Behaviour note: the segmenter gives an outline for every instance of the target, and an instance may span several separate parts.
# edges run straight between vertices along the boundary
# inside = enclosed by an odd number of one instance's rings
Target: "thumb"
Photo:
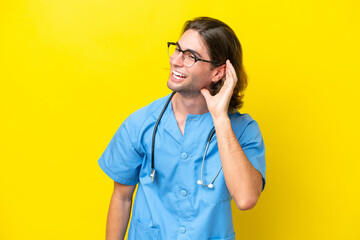
[[[200,90],[202,95],[203,95],[203,96],[205,99],[207,103],[209,99],[210,100],[211,95],[208,89],[204,88]]]

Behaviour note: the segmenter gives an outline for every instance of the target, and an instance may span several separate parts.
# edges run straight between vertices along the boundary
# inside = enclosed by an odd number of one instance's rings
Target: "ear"
[[[226,64],[221,65],[223,66],[216,67],[213,71],[212,83],[213,82],[215,83],[222,79],[225,75],[226,71]]]

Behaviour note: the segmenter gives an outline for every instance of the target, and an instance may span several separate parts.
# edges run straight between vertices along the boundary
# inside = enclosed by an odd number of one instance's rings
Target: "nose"
[[[182,66],[183,64],[183,54],[181,51],[180,53],[175,56],[176,57],[170,58],[170,61],[171,65]]]

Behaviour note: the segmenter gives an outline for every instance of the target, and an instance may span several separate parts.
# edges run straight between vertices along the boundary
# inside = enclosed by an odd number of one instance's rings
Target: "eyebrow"
[[[201,54],[196,51],[192,49],[187,49],[185,50],[181,49],[181,47],[178,41],[177,43],[179,46],[181,50],[186,51],[191,51],[189,52],[196,54],[197,55],[199,55],[197,56],[201,58],[202,57]]]

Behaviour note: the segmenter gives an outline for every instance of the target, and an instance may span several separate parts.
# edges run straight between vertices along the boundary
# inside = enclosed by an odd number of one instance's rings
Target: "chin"
[[[173,82],[172,81],[169,77],[169,80],[167,82],[167,87],[171,90],[177,92],[181,91],[182,89],[182,87],[181,86],[177,86],[177,84]]]
[[[183,83],[177,83],[172,81],[170,77],[167,83],[167,87],[171,90],[177,92],[182,95],[185,96],[194,96],[201,95],[200,88],[196,86],[188,85],[190,84],[186,85]]]

